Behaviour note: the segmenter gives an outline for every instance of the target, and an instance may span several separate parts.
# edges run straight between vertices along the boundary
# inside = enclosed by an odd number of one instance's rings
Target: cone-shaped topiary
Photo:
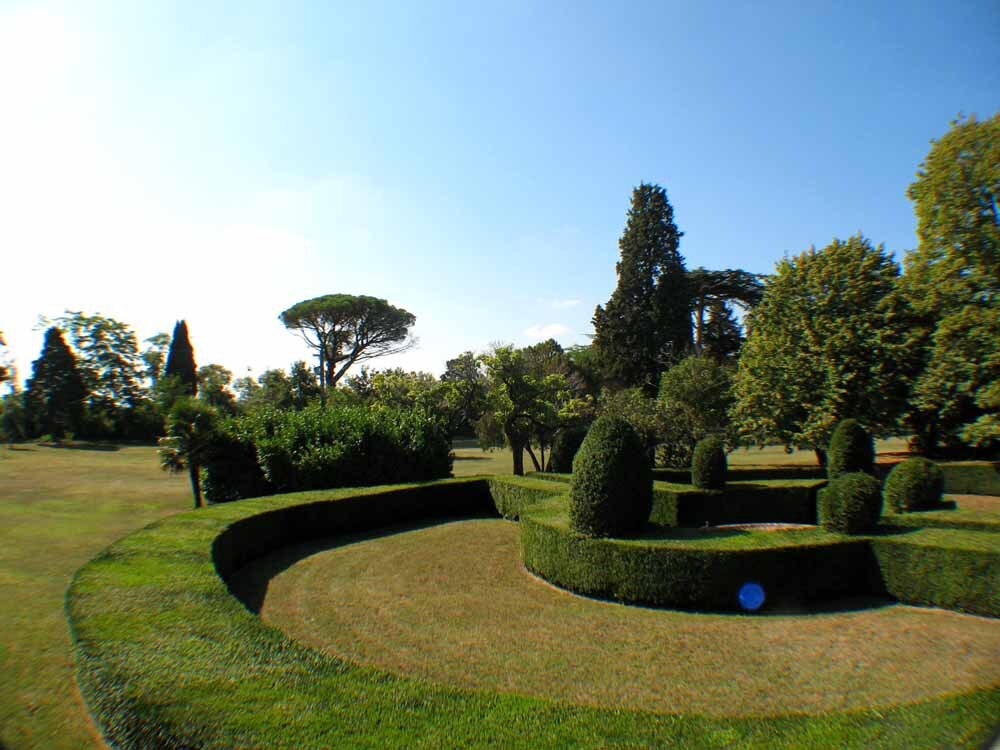
[[[711,436],[705,438],[698,442],[694,450],[692,461],[692,482],[694,486],[703,489],[723,489],[726,481],[727,462],[723,440],[717,437]]]
[[[893,468],[886,479],[884,490],[884,501],[894,512],[903,512],[933,508],[941,504],[944,481],[943,471],[934,463],[924,458],[916,457],[902,462]]]
[[[852,472],[835,477],[820,493],[818,499],[819,521],[826,530],[847,534],[863,534],[875,530],[882,511],[881,481],[871,475],[863,472]]]
[[[557,473],[571,473],[573,460],[589,430],[586,426],[564,427],[556,433],[551,450],[549,464],[549,471]]]
[[[626,536],[635,534],[647,523],[652,506],[652,470],[644,444],[632,426],[623,419],[615,417],[601,417],[594,422],[574,459],[570,498],[570,518],[572,529],[586,536]]]
[[[829,445],[827,473],[830,480],[840,475],[855,472],[874,474],[875,455],[874,444],[871,434],[856,420],[848,419],[840,422],[834,432]]]

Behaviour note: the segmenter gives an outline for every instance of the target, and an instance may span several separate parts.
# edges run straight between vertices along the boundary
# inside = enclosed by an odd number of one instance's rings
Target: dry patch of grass
[[[0,685],[0,746],[13,750],[26,748],[78,750],[103,746],[78,695],[63,604],[64,593],[74,572],[103,548],[125,534],[167,514],[190,507],[190,492],[183,476],[172,477],[159,470],[155,447],[80,446],[60,447],[25,445],[0,449]]]
[[[247,598],[262,602],[261,617],[301,642],[349,660],[467,688],[509,691],[592,705],[723,716],[767,715],[791,712],[817,713],[874,706],[884,707],[1000,683],[1000,621],[950,612],[893,605],[811,615],[735,616],[693,614],[625,606],[572,596],[533,579],[521,566],[515,524],[496,520],[472,520],[391,532],[379,536],[287,548],[246,568],[239,581]]]

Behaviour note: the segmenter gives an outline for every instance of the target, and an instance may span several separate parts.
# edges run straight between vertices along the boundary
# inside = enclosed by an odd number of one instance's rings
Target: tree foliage
[[[415,316],[403,309],[392,306],[386,300],[373,297],[342,294],[333,294],[302,301],[282,312],[279,317],[286,328],[299,332],[305,342],[316,351],[319,362],[320,387],[325,391],[335,386],[351,366],[359,362],[406,351],[415,345],[415,340],[410,337],[410,329],[415,323]]]
[[[1000,217],[997,210],[1000,193],[1000,114],[982,122],[972,118],[956,121],[950,131],[934,143],[908,193],[915,205],[918,221],[919,247],[906,257],[902,289],[915,315],[910,344],[915,356],[915,370],[908,421],[918,448],[933,454],[941,444],[950,451],[971,446],[992,454],[1000,448],[1000,312]]]
[[[616,266],[618,284],[607,304],[596,308],[593,318],[595,333],[594,343],[605,371],[612,380],[623,387],[641,386],[649,394],[655,393],[660,373],[673,358],[683,355],[691,345],[690,293],[683,258],[677,248],[681,234],[674,223],[673,210],[662,187],[641,183],[633,192],[625,230],[619,241],[620,259]]]
[[[195,361],[193,348],[190,342],[186,321],[182,320],[175,324],[170,346],[162,376],[166,378],[173,378],[181,384],[183,392],[191,396],[196,395],[198,387],[197,368]]]
[[[41,355],[33,364],[31,377],[26,384],[25,401],[35,423],[37,431],[57,439],[64,437],[67,433],[77,431],[82,423],[87,390],[84,379],[78,368],[75,357],[63,338],[62,331],[56,327],[51,327],[46,332]]]
[[[694,449],[699,441],[711,435],[730,437],[728,412],[732,404],[732,369],[707,356],[691,355],[664,372],[661,378],[656,407],[659,430],[657,462],[663,465],[679,468],[690,466]]]
[[[760,300],[763,290],[763,284],[760,276],[740,269],[710,270],[700,267],[686,273],[691,296],[694,321],[694,349],[699,355],[711,346],[714,350],[712,357],[724,358],[738,350],[739,337],[739,327],[733,316],[731,305],[736,303],[746,311],[755,306]],[[736,349],[732,348],[733,331],[735,327]]]
[[[0,384],[8,381],[14,379],[13,368],[6,350],[7,345],[1,330],[0,332]]]
[[[209,364],[199,368],[197,374],[199,386],[199,398],[213,407],[223,414],[234,414],[237,409],[235,396],[229,387],[232,380],[232,373],[223,366],[216,364]]]
[[[194,501],[194,507],[199,509],[203,505],[199,473],[200,468],[210,456],[218,427],[218,412],[206,402],[187,396],[183,396],[174,401],[166,420],[166,435],[159,440],[159,455],[162,469],[173,472],[188,470]]]
[[[748,336],[743,346],[734,386],[735,401],[733,417],[742,435],[763,445],[773,441],[816,450],[821,457],[835,425],[843,418],[854,417],[875,434],[887,434],[893,429],[905,403],[907,357],[905,308],[895,288],[900,269],[881,246],[875,247],[859,233],[846,241],[836,240],[819,252],[814,249],[779,262],[775,274],[768,279],[760,304],[748,314]]]

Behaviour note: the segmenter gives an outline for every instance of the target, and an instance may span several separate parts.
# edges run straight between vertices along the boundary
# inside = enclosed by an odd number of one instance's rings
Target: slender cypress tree
[[[174,376],[183,386],[182,392],[192,396],[197,394],[197,368],[195,362],[193,348],[190,342],[186,322],[182,320],[176,323],[174,329],[165,367],[163,373],[165,377]]]
[[[683,258],[677,249],[681,234],[673,220],[673,211],[663,187],[642,183],[633,192],[626,226],[619,243],[621,258],[616,266],[618,285],[607,304],[596,308],[593,320],[595,331],[594,342],[607,375],[620,386],[642,387],[650,394],[655,393],[660,374],[670,361],[684,355],[691,345],[690,295]]]
[[[85,400],[87,393],[83,378],[77,366],[75,357],[65,342],[59,328],[51,327],[46,332],[41,356],[33,362],[32,376],[27,383],[25,398],[32,416],[40,432],[49,434],[56,439],[64,437],[67,432],[77,431],[82,424]]]

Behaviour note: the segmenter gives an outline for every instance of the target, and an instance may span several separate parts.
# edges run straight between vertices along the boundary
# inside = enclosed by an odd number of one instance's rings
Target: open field
[[[125,534],[165,515],[191,507],[190,489],[184,476],[173,477],[159,470],[154,447],[83,446],[64,448],[25,445],[12,448],[0,447],[0,609],[0,746],[10,749],[78,750],[103,746],[78,695],[76,686],[63,605],[64,593],[74,572],[103,548]]]
[[[908,703],[1000,684],[1000,620],[871,600],[851,602],[852,611],[832,611],[811,615],[756,616],[695,614],[620,605],[571,595],[548,585],[526,572],[520,559],[516,523],[484,519],[406,529],[366,539],[352,538],[294,546],[264,558],[243,571],[240,585],[256,602],[265,588],[261,617],[302,643],[353,662],[466,688],[508,691],[588,705],[724,717],[786,713],[821,713]]]

